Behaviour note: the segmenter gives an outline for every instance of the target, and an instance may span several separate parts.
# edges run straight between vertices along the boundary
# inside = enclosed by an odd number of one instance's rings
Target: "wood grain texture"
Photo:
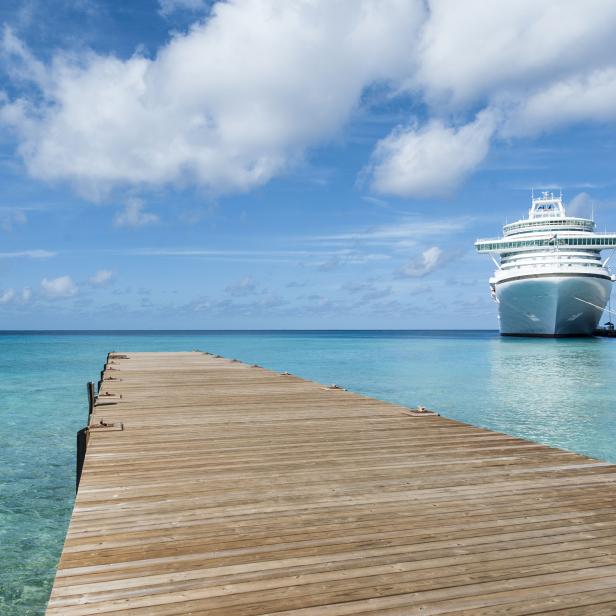
[[[110,355],[90,423],[123,423],[123,431],[91,430],[80,487],[46,614],[72,616],[89,614],[253,616],[266,613],[305,616],[449,614],[506,615],[537,614],[616,614],[616,466],[436,416],[410,417],[405,408],[223,358],[196,353],[123,353]]]

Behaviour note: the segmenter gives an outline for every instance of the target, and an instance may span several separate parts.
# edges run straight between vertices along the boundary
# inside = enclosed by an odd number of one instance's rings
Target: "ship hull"
[[[601,317],[610,295],[612,282],[610,278],[605,276],[575,275],[543,275],[541,276],[524,276],[500,281],[496,285],[496,297],[499,304],[500,331],[502,335],[517,336],[570,337],[592,335]]]

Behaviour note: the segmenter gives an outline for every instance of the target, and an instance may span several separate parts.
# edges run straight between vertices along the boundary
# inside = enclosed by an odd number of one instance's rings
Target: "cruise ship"
[[[532,197],[532,205],[527,218],[505,225],[502,238],[476,240],[475,245],[478,252],[490,255],[496,266],[496,271],[489,281],[492,295],[497,304],[501,335],[562,337],[592,335],[595,330],[609,300],[613,281],[616,277],[610,274],[607,265],[616,247],[616,233],[596,233],[594,220],[566,215],[561,193],[558,197],[550,192],[542,192],[538,198]],[[601,250],[612,250],[606,260],[602,259]]]

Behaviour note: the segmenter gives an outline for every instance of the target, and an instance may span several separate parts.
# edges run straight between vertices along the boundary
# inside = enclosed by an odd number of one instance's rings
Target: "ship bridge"
[[[579,217],[567,216],[562,199],[562,195],[555,197],[551,192],[542,192],[540,197],[533,196],[528,218],[503,226],[503,238],[477,239],[475,246],[478,252],[499,254],[538,249],[579,248],[586,250],[598,251],[616,248],[616,233],[595,233],[595,221]]]

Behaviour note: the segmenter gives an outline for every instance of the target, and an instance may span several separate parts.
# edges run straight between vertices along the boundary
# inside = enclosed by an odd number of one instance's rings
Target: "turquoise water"
[[[328,383],[336,383],[358,392],[407,405],[422,404],[447,416],[616,462],[616,393],[613,380],[616,373],[616,339],[543,340],[502,338],[492,332],[166,332],[106,333],[0,333],[0,596],[0,615],[11,616],[43,613],[70,516],[74,493],[75,433],[86,422],[85,382],[96,381],[108,351],[144,351],[205,350]]]

